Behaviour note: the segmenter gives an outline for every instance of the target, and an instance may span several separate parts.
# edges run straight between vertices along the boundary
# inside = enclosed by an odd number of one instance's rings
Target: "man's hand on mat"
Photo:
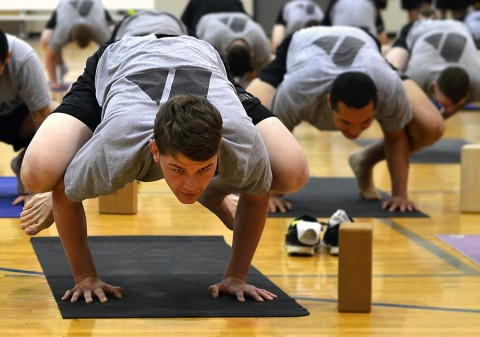
[[[391,212],[398,210],[398,211],[403,212],[412,212],[418,210],[415,204],[411,201],[404,197],[403,197],[396,196],[389,200],[383,201],[382,205],[382,209],[385,209]]]
[[[97,277],[88,277],[78,282],[73,289],[66,291],[64,295],[61,299],[64,301],[70,300],[72,302],[77,302],[78,298],[84,297],[86,304],[93,303],[93,296],[97,297],[100,302],[104,303],[108,301],[107,295],[113,295],[115,298],[120,299],[122,298],[122,288],[120,287],[110,285],[103,282]]]
[[[269,212],[273,213],[277,212],[277,210],[281,212],[281,213],[285,213],[287,211],[292,209],[292,207],[291,203],[286,201],[281,197],[284,195],[276,192],[271,192],[269,196]]]
[[[273,300],[278,296],[274,294],[267,290],[258,288],[252,285],[247,284],[245,281],[240,278],[236,277],[227,277],[220,283],[209,286],[208,290],[212,298],[217,298],[220,294],[224,294],[236,297],[238,301],[243,302],[245,301],[245,295],[249,296],[255,300],[261,302],[265,300]]]

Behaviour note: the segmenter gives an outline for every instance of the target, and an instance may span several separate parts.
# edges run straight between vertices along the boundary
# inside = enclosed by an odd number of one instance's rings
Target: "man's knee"
[[[30,191],[35,193],[46,192],[51,191],[57,183],[56,175],[49,167],[49,165],[45,165],[35,157],[27,152],[25,156],[22,164],[20,176],[23,184]]]
[[[284,157],[287,160],[282,160],[281,163],[277,162],[276,167],[272,167],[273,175],[272,190],[281,193],[292,193],[299,190],[307,183],[309,176],[309,169],[308,162],[302,150]]]

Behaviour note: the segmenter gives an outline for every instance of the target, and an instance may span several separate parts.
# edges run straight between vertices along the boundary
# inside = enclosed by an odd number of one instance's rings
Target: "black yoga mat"
[[[85,304],[84,300],[76,303],[62,301],[61,298],[67,289],[71,289],[74,285],[70,270],[61,244],[58,237],[33,237],[31,241],[63,318],[162,318],[185,317],[257,317],[304,316],[310,313],[252,266],[250,270],[248,282],[258,287],[270,290],[279,297],[272,301],[259,302],[249,299],[242,303],[232,297],[224,295],[212,300],[207,290],[211,284],[220,283],[231,248],[221,236],[95,236],[89,238],[90,247],[96,263],[97,271],[104,282],[123,287],[123,296],[121,300],[110,297],[108,303],[100,304],[97,299],[93,304]]]
[[[470,143],[466,141],[461,139],[441,139],[434,144],[429,147],[423,149],[411,155],[410,160],[413,163],[427,163],[450,164],[460,163],[460,157],[462,145],[463,146]],[[356,139],[355,142],[362,146],[366,146],[374,142],[374,139]]]
[[[359,195],[355,178],[325,178],[311,177],[304,188],[295,193],[285,195],[284,199],[292,203],[292,210],[284,213],[269,213],[268,217],[297,217],[303,215],[310,215],[316,217],[328,218],[338,209],[343,209],[350,217],[385,218],[408,217],[430,217],[424,213],[419,211],[411,212],[391,212],[381,209],[381,200],[370,201],[362,199]],[[386,199],[391,196],[381,190],[382,198]]]

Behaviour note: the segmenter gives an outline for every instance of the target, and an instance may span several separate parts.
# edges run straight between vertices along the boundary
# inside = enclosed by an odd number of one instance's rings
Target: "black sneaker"
[[[341,223],[349,222],[353,222],[353,219],[347,215],[345,211],[339,208],[330,218],[328,222],[327,227],[324,234],[322,242],[322,246],[328,250],[331,255],[337,256],[339,253],[339,249],[338,245],[339,239],[339,228]]]
[[[321,226],[317,219],[311,216],[303,215],[293,220],[289,226],[285,239],[285,247],[286,251],[289,255],[302,256],[313,256],[320,243]]]

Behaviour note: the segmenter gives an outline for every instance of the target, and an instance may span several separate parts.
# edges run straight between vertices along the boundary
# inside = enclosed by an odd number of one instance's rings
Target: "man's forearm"
[[[250,265],[264,229],[268,207],[268,194],[257,196],[242,193],[240,196],[235,218],[233,235],[232,252],[225,272],[225,276],[232,276],[241,278],[246,281]]]

